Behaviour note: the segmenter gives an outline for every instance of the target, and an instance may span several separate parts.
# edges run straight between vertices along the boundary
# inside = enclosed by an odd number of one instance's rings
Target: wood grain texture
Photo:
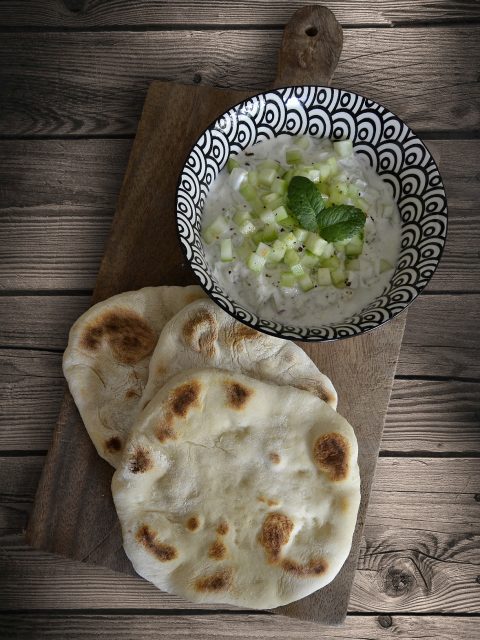
[[[177,179],[185,156],[207,123],[243,94],[203,87],[196,88],[157,82],[150,86],[119,198],[112,229],[101,265],[92,300],[98,301],[119,292],[151,284],[188,284],[194,280],[180,253],[173,214]],[[110,495],[111,469],[100,463],[83,427],[70,396],[66,394],[40,483],[26,538],[33,546],[130,573],[132,569],[123,553],[118,523]],[[335,373],[335,384],[340,398],[339,410],[355,425],[360,449],[359,464],[362,481],[362,496],[350,554],[335,580],[325,588],[299,601],[277,609],[276,613],[329,624],[340,623],[346,615],[368,500],[406,317],[402,315],[374,334],[367,334],[352,341],[340,341],[334,344],[304,346],[312,359],[329,376]],[[291,79],[294,62],[288,55],[290,30],[287,26],[280,51],[278,78],[283,76],[282,65],[287,62]],[[312,7],[307,11],[315,22],[320,38],[324,27],[335,19],[323,11],[321,18]],[[303,34],[295,33],[295,43],[304,50],[309,48],[310,36],[307,29]],[[331,37],[329,49],[339,51],[340,41],[334,46],[335,30],[329,29]],[[355,399],[347,393],[353,384],[357,392]],[[93,494],[87,505],[83,494],[87,491]],[[164,258],[158,261],[160,237]],[[326,66],[317,65],[320,73],[326,74]],[[312,61],[312,82],[315,67]]]
[[[350,611],[478,612],[480,593],[476,580],[480,567],[480,505],[477,499],[480,489],[480,459],[400,459],[384,458],[379,460],[349,607]],[[7,486],[0,496],[1,532],[0,575],[10,575],[10,580],[0,584],[0,607],[4,609],[72,608],[159,608],[178,609],[185,605],[180,598],[161,593],[148,583],[138,578],[113,573],[104,567],[76,563],[25,547],[18,533],[24,528],[43,462],[43,457],[0,458],[0,486]]]
[[[480,453],[480,382],[470,382],[451,380],[430,381],[396,379],[394,383],[381,444],[381,452],[418,455],[432,453],[466,455]],[[0,416],[0,451],[45,451],[49,447],[65,386],[65,382],[61,368],[61,354],[44,351],[16,350],[0,350],[0,405],[2,409]]]
[[[227,30],[214,32],[202,31],[31,33],[3,33],[0,42],[0,80],[2,87],[0,98],[0,134],[5,136],[28,135],[94,135],[135,133],[149,82],[156,79],[188,83],[200,81],[209,85],[257,91],[273,83],[278,49],[281,38],[281,31]],[[478,128],[480,105],[480,86],[477,80],[479,26],[457,27],[453,32],[450,28],[355,29],[345,32],[341,63],[335,78],[335,84],[358,92],[380,102],[396,113],[414,129],[419,131],[470,130]]]
[[[72,0],[61,1],[41,0],[26,5],[20,0],[11,0],[0,4],[0,26],[23,26],[79,28],[98,27],[124,27],[131,26],[148,28],[152,26],[204,24],[222,28],[226,25],[252,25],[253,15],[257,26],[277,25],[283,27],[295,10],[305,5],[305,0],[277,0],[274,4],[268,0],[177,0],[170,2],[159,0],[139,0],[134,5],[128,0],[118,0],[114,3],[98,1]],[[330,0],[321,3],[333,11],[342,25],[367,25],[386,26],[446,23],[456,23],[480,18],[480,8],[477,3],[466,0],[366,0],[359,3],[354,0]]]
[[[406,376],[429,377],[433,375],[448,378],[480,378],[480,294],[458,295],[422,295],[409,307],[408,318],[397,369],[397,375]],[[64,350],[70,326],[90,305],[90,296],[56,296],[6,296],[0,296],[0,347],[12,347]],[[468,318],[468,330],[464,327]]]
[[[0,209],[0,289],[27,290],[77,289],[84,290],[93,288],[111,221],[131,145],[131,140],[43,141],[0,141],[0,182],[2,186]],[[437,140],[427,143],[440,158],[442,175],[448,195],[449,211],[448,241],[438,269],[428,287],[429,291],[480,291],[480,219],[478,212],[479,179],[476,160],[480,153],[480,140]]]
[[[264,614],[249,614],[202,616],[197,615],[181,616],[90,614],[85,615],[72,613],[62,615],[31,613],[26,615],[5,614],[0,617],[0,624],[4,631],[0,631],[0,637],[19,640],[49,640],[53,638],[66,637],[78,640],[103,640],[114,638],[120,640],[151,640],[161,637],[201,640],[205,639],[224,640],[228,638],[246,639],[251,638],[295,640],[334,640],[360,638],[371,640],[385,640],[392,637],[402,640],[451,640],[456,637],[466,640],[477,640],[478,617],[443,617],[427,616],[419,618],[411,615],[397,616],[349,616],[343,626],[333,629],[294,620],[281,621],[273,616]]]

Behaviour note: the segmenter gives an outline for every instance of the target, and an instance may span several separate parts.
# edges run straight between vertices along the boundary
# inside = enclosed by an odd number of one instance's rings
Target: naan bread
[[[140,403],[143,409],[168,379],[180,372],[189,369],[216,368],[245,374],[258,379],[282,385],[289,385],[309,391],[324,400],[336,410],[337,394],[329,378],[321,373],[304,351],[294,343],[259,332],[235,320],[209,299],[201,299],[187,306],[168,322],[163,330],[151,359],[148,381]]]
[[[273,608],[306,596],[334,579],[349,553],[360,497],[356,436],[348,422],[318,397],[295,388],[268,384],[237,373],[214,370],[193,370],[174,377],[159,391],[139,417],[131,433],[122,463],[113,476],[112,491],[123,534],[125,550],[137,572],[160,588],[195,602],[225,603],[252,608]]]
[[[90,436],[100,456],[116,467],[121,456],[125,440],[133,421],[139,410],[139,402],[147,379],[149,362],[160,332],[166,323],[184,306],[205,295],[199,286],[178,287],[172,286],[148,287],[114,296],[93,306],[77,320],[70,331],[68,345],[63,358],[63,370],[73,397]]]

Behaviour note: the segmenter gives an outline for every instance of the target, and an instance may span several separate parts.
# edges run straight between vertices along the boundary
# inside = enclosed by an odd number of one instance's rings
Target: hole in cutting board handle
[[[317,35],[318,33],[318,31],[317,27],[313,26],[309,26],[305,31],[305,34],[308,36],[313,37]]]

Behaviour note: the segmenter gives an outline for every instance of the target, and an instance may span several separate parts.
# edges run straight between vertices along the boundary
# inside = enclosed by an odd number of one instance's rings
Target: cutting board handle
[[[331,11],[326,7],[319,5],[314,5],[301,8],[294,13],[284,30],[283,38],[279,54],[277,73],[273,87],[306,85],[310,84],[323,85],[329,85],[331,81],[342,51],[343,39],[342,28]]]

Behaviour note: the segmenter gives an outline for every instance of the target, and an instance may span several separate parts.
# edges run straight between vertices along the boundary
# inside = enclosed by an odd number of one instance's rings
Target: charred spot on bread
[[[333,481],[337,481],[342,480],[347,477],[349,469],[348,462],[350,446],[348,441],[342,434],[332,432],[321,436],[315,441],[313,448],[313,458],[315,463],[318,468],[328,474],[329,478]]]
[[[234,409],[240,410],[245,407],[249,399],[253,395],[253,390],[234,380],[226,380],[224,383],[227,396],[227,405]]]
[[[171,413],[167,412],[163,419],[159,422],[155,428],[154,432],[157,439],[162,443],[166,442],[168,440],[174,440],[178,437],[173,427],[173,416]]]
[[[201,389],[200,383],[196,380],[192,380],[176,388],[171,392],[170,399],[170,406],[174,415],[181,417],[186,417],[190,409],[195,406],[198,408]]]
[[[198,592],[213,592],[229,590],[233,583],[233,570],[230,568],[226,568],[212,574],[200,577],[195,581],[195,587]]]
[[[143,448],[139,447],[129,456],[128,467],[130,472],[134,474],[143,473],[147,471],[152,468],[153,462],[150,456],[148,451]]]
[[[322,575],[327,571],[328,565],[325,559],[321,558],[313,558],[307,563],[303,564],[289,558],[282,559],[281,565],[282,569],[287,572],[293,574],[298,577],[312,577]]]
[[[222,541],[217,539],[210,547],[208,553],[208,557],[215,560],[220,560],[224,559],[227,554],[227,547]]]
[[[138,314],[128,308],[108,309],[85,328],[79,344],[88,351],[97,351],[103,343],[108,345],[115,359],[123,364],[134,364],[142,360],[152,352],[157,341],[157,335],[153,328]]]
[[[220,535],[225,535],[227,534],[229,530],[229,526],[227,522],[223,520],[218,525],[216,529],[216,532]]]
[[[200,526],[200,520],[198,516],[194,515],[189,518],[186,523],[186,528],[190,531],[197,531]]]
[[[280,455],[276,452],[270,452],[269,454],[269,458],[272,463],[275,464],[279,464],[281,461]]]
[[[110,438],[105,442],[105,447],[107,451],[112,452],[117,452],[121,450],[122,448],[122,444],[121,440],[118,436],[114,436]]]
[[[147,525],[141,525],[137,531],[136,536],[137,542],[143,546],[148,551],[156,557],[160,562],[167,562],[175,559],[178,555],[177,549],[171,545],[160,542],[156,539],[155,534]]]
[[[268,557],[271,562],[277,561],[281,551],[281,547],[287,544],[294,527],[294,523],[284,513],[276,512],[267,515],[263,523],[258,539],[260,543],[265,549]]]
[[[208,308],[202,307],[195,314],[186,321],[183,327],[182,333],[185,343],[195,351],[203,354],[212,359],[215,354],[215,343],[218,337],[218,327],[216,318]]]

